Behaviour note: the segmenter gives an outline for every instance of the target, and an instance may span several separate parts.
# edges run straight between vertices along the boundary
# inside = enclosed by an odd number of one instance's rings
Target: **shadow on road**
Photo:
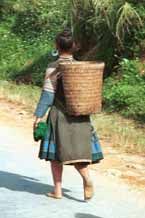
[[[14,191],[25,192],[34,193],[32,194],[42,195],[47,193],[53,191],[53,186],[42,183],[39,182],[39,180],[32,178],[24,176],[18,174],[14,174],[9,172],[0,171],[0,188],[5,188]],[[69,190],[67,189],[63,189],[63,192],[69,192]]]
[[[86,203],[86,201],[78,199],[69,195],[65,193],[64,192],[63,196],[70,200],[72,200],[83,203]]]
[[[81,213],[77,213],[75,216],[75,218],[101,218],[103,217],[99,217],[94,215]]]

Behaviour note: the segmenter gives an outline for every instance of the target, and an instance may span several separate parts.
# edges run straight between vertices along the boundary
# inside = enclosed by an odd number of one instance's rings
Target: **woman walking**
[[[93,186],[90,177],[88,168],[89,164],[101,162],[100,161],[103,157],[103,156],[100,144],[91,124],[89,115],[81,116],[73,116],[68,114],[66,109],[66,105],[64,92],[63,88],[62,77],[58,67],[59,63],[64,61],[68,63],[74,61],[72,54],[73,45],[74,45],[72,34],[67,31],[58,34],[56,38],[56,47],[59,52],[59,59],[48,66],[45,77],[44,84],[41,96],[34,114],[36,117],[34,123],[34,129],[36,128],[50,106],[50,109],[47,121],[48,126],[48,130],[44,140],[41,141],[39,156],[40,159],[44,159],[51,162],[51,167],[54,183],[54,193],[48,193],[48,196],[58,199],[62,198],[62,179],[63,165],[74,165],[74,166],[80,174],[83,180],[84,192],[84,199],[87,200],[92,198],[93,194]]]

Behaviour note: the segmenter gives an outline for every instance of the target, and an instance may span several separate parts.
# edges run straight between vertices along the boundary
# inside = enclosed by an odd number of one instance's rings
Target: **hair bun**
[[[70,30],[66,29],[62,32],[58,33],[58,35],[56,37],[56,41],[57,47],[63,51],[67,52],[72,50],[73,46],[73,36]]]

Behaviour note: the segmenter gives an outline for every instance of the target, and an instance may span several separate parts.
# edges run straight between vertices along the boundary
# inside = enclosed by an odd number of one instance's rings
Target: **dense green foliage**
[[[31,82],[37,85],[41,83],[42,79],[44,76],[44,72],[49,60],[48,60],[50,51],[54,45],[53,43],[56,33],[64,28],[69,22],[69,15],[67,10],[69,2],[69,0],[64,2],[60,0],[38,0],[40,1],[34,0],[8,0],[4,0],[0,2],[0,39],[0,56],[1,54],[0,63],[0,79],[15,79],[19,75],[18,77],[23,77],[22,81]]]
[[[140,63],[144,61],[145,53],[145,0],[130,0],[126,1],[122,0],[118,1],[114,0],[38,0],[0,0],[0,79],[9,80],[15,80],[18,82],[29,83],[41,86],[47,64],[53,59],[50,53],[54,46],[54,40],[56,33],[69,26],[73,31],[77,47],[76,58],[83,60],[103,60],[106,64],[104,90],[104,108],[109,111],[118,111],[127,116],[141,119],[145,119],[145,76],[140,74],[144,70],[144,66]]]
[[[118,63],[121,57],[131,58],[137,55],[141,55],[141,47],[145,47],[142,42],[145,37],[145,26],[143,26],[145,19],[145,5],[144,1],[138,1],[141,3],[136,3],[138,2],[133,0],[128,1],[120,0],[121,1],[111,0],[73,0],[73,12],[74,30],[74,34],[76,38],[78,44],[79,44],[83,59],[97,59],[105,61],[107,65],[107,69],[111,71],[114,64]]]
[[[145,74],[145,67],[140,61],[144,61],[145,51],[145,2],[132,0],[126,1],[122,0],[118,1],[114,0],[73,0],[73,11],[74,33],[77,42],[80,48],[80,55],[82,59],[89,60],[103,60],[106,64],[106,75],[111,75],[105,79],[104,88],[104,108],[108,111],[117,111],[126,116],[145,121],[145,76],[140,74]]]
[[[117,75],[113,75],[109,78],[105,80],[104,93],[104,101],[105,107],[107,111],[118,111],[122,113],[124,115],[128,117],[132,117],[138,119],[138,118],[143,121],[144,120],[145,122],[145,68],[145,64],[141,64],[139,60],[132,60],[124,59],[120,64],[118,69],[118,73]]]

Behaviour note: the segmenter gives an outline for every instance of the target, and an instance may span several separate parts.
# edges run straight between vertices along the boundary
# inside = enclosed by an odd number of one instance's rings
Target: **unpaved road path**
[[[63,181],[64,196],[62,200],[56,200],[48,198],[45,194],[52,189],[53,185],[51,175],[49,164],[37,158],[38,154],[39,145],[34,142],[32,136],[32,118],[22,107],[1,101],[0,102],[0,184],[0,218],[61,218],[145,218],[145,212],[144,167],[144,157],[128,156],[127,155],[118,153],[110,147],[104,146],[105,159],[101,164],[91,167],[91,175],[94,182],[95,192],[94,198],[89,203],[83,202],[83,192],[81,179],[73,167],[68,166],[64,166]],[[133,185],[133,182],[129,183],[135,175],[139,178]]]

